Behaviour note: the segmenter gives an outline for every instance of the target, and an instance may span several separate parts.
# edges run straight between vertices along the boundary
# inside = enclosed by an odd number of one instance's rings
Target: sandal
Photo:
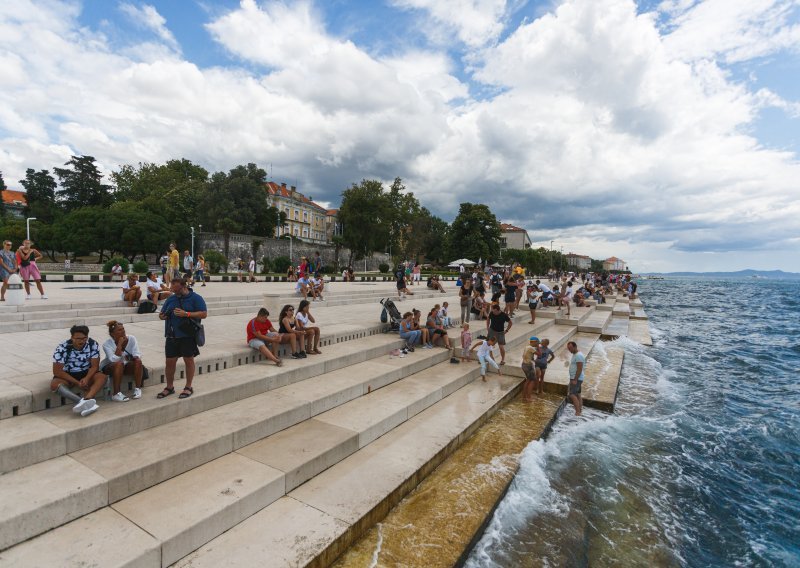
[[[175,388],[173,387],[165,387],[162,392],[158,393],[157,396],[158,399],[162,399],[175,393]]]
[[[315,349],[310,353],[317,354],[322,354],[322,353],[319,349]]]
[[[283,366],[283,362],[280,358],[275,362],[277,367],[279,367]]]
[[[179,398],[182,399],[189,398],[193,393],[193,388],[191,387],[184,387],[183,391],[180,393]]]

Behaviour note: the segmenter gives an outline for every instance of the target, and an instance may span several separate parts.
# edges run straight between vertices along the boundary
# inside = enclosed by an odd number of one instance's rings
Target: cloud
[[[769,55],[787,49],[800,53],[800,24],[792,23],[792,19],[797,17],[799,4],[796,0],[709,0],[702,2],[688,2],[684,0],[671,0],[660,5],[660,10],[671,17],[669,27],[672,31],[664,38],[665,47],[672,57],[688,61],[719,58],[726,63],[735,63]]]
[[[179,45],[172,33],[166,26],[166,21],[152,5],[147,5],[137,6],[126,2],[119,5],[119,9],[131,19],[134,23],[151,31],[166,45],[174,51],[180,51]]]
[[[426,23],[420,26],[422,32],[443,42],[449,37],[449,32],[454,32],[460,41],[470,48],[477,48],[493,42],[499,37],[504,28],[503,20],[507,7],[507,0],[393,0],[392,3],[397,7],[410,10],[422,10],[438,24],[443,24],[444,28]]]
[[[335,206],[343,189],[365,177],[389,181],[398,175],[432,212],[450,220],[463,200],[488,203],[501,220],[529,228],[535,242],[555,241],[596,258],[614,255],[657,269],[710,263],[748,263],[753,258],[800,270],[800,244],[795,237],[800,205],[796,184],[800,171],[795,153],[771,150],[752,135],[754,122],[763,108],[780,108],[797,117],[797,104],[754,82],[737,83],[724,66],[727,57],[758,57],[758,50],[707,40],[702,47],[692,30],[704,3],[664,2],[658,12],[639,13],[631,0],[564,0],[553,10],[499,33],[509,8],[503,2],[448,4],[450,13],[472,10],[486,18],[480,42],[468,43],[459,36],[475,23],[431,14],[428,25],[458,31],[446,48],[397,45],[395,51],[378,55],[348,39],[331,34],[312,3],[242,2],[208,21],[206,31],[235,63],[204,68],[193,63],[162,35],[117,49],[103,34],[82,24],[79,3],[44,2],[0,2],[0,71],[5,79],[0,95],[0,170],[13,188],[29,166],[38,169],[62,165],[73,153],[94,155],[106,173],[123,164],[185,157],[215,171],[252,161],[274,172],[274,177]],[[775,30],[777,35],[792,33],[792,21],[772,2],[756,2],[747,14],[738,3],[728,29]],[[151,23],[147,29],[168,31],[158,11],[126,7]],[[435,5],[408,1],[397,7],[438,13]],[[790,49],[778,42],[769,47],[773,58]],[[460,52],[470,63],[467,69],[451,54]]]

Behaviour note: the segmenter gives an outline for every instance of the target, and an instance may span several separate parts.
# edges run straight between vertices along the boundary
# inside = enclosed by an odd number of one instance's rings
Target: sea
[[[655,345],[647,348],[621,338],[625,351],[617,405],[613,415],[589,409],[578,419],[568,406],[546,439],[532,442],[523,452],[519,472],[467,561],[467,567],[595,566],[800,566],[800,280],[671,278],[638,282]]]

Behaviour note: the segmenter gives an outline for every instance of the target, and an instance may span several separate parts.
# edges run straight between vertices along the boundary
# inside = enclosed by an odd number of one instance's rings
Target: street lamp
[[[290,229],[288,225],[284,228],[285,233],[284,234],[289,236],[290,243],[290,247],[289,254],[290,263],[293,264],[293,237],[290,231]]]
[[[553,257],[553,246],[554,240],[551,240],[550,243],[550,253],[549,258],[551,265],[552,268],[554,268]]]
[[[37,218],[33,217],[31,217],[26,219],[26,228],[27,230],[26,235],[27,240],[30,240],[30,221],[37,220]]]
[[[193,226],[189,228],[191,228],[191,256],[194,260],[194,250],[195,230]]]

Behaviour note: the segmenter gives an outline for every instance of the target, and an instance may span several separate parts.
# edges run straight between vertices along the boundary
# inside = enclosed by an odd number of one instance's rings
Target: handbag
[[[204,328],[201,322],[193,318],[185,318],[180,321],[179,328],[180,330],[189,337],[193,338],[198,346],[203,346],[205,343],[205,333]],[[181,300],[179,298],[179,304],[182,310],[183,308]]]

